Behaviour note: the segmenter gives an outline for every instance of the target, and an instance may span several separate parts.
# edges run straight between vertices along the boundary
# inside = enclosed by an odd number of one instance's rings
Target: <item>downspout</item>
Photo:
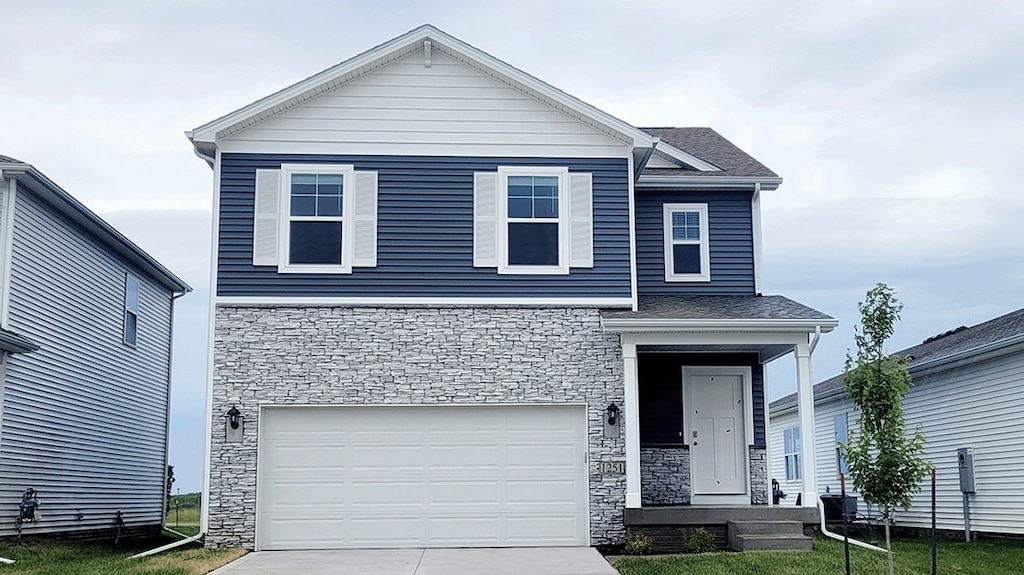
[[[828,531],[826,525],[824,505],[819,497],[818,506],[820,517],[820,526],[822,533],[826,536],[843,542],[845,537]],[[886,553],[888,550],[850,538],[847,538],[849,543],[870,550]]]
[[[821,335],[821,325],[816,325],[814,334],[809,343],[809,355],[813,355],[813,353],[820,339]]]
[[[160,553],[195,542],[204,536],[204,532],[200,531],[197,535],[153,549],[139,553],[130,557],[130,559],[139,559]]]

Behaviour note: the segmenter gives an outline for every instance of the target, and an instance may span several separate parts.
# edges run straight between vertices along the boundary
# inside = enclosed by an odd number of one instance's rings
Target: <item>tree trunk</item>
[[[889,575],[894,575],[894,565],[890,531],[890,526],[892,511],[887,506],[883,512],[884,520],[885,536],[888,559]]]

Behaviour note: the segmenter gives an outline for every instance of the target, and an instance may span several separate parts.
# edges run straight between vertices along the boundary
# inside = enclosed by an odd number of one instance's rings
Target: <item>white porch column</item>
[[[639,412],[638,401],[638,377],[636,344],[630,343],[623,343],[624,369],[625,448],[626,462],[626,508],[641,508],[640,440]]]
[[[816,507],[818,495],[815,454],[816,449],[813,387],[811,376],[811,351],[809,343],[799,343],[795,346],[798,404],[798,413],[800,425],[801,454],[803,478],[803,488],[802,503],[804,507]]]

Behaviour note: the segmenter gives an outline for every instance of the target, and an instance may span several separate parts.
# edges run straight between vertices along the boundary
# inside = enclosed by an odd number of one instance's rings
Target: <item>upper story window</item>
[[[665,204],[663,208],[665,259],[665,281],[670,282],[710,282],[710,256],[708,230],[708,209],[706,204]]]
[[[134,347],[137,343],[140,285],[138,279],[127,273],[125,277],[124,303],[123,342]]]
[[[499,167],[496,173],[482,172],[474,173],[474,267],[496,267],[499,274],[568,274],[571,267],[593,267],[593,192],[592,175],[588,173],[570,173],[567,167],[517,167]]]
[[[848,430],[847,415],[845,412],[834,416],[833,420],[834,426],[835,448],[837,467],[838,473],[848,476],[849,472],[847,461],[843,455],[841,445],[847,444],[848,438]]]
[[[377,193],[377,172],[357,171],[350,165],[283,164],[280,170],[257,170],[254,215],[253,265],[277,266],[279,273],[351,273],[353,267],[376,267]]]
[[[504,192],[502,199],[505,207],[503,228],[504,233],[503,268],[513,272],[515,267],[522,273],[568,273],[565,234],[567,227],[563,222],[562,208],[565,203],[559,201],[569,171],[564,168],[542,170],[538,169],[524,171],[508,169],[499,171],[500,184]]]
[[[783,430],[784,446],[785,475],[787,481],[802,480],[801,452],[800,431],[799,427],[792,427]]]

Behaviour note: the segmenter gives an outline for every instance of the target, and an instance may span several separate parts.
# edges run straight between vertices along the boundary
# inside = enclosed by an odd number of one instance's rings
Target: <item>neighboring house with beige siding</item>
[[[36,490],[40,508],[36,521],[24,524],[25,534],[74,533],[77,537],[113,533],[116,528],[136,532],[160,529],[163,519],[167,457],[172,315],[174,300],[191,288],[28,163],[0,155],[0,388],[2,395],[0,450],[0,537],[15,535],[19,504],[26,489]]]
[[[927,440],[923,455],[937,469],[937,524],[941,530],[960,531],[965,526],[958,467],[958,448],[974,448],[976,493],[970,496],[971,529],[975,532],[1024,535],[1024,491],[1020,488],[1024,471],[1024,454],[1019,447],[1024,427],[1024,308],[975,326],[957,328],[895,354],[909,357],[913,385],[903,401],[908,431],[921,424]],[[845,438],[844,425],[852,434],[857,424],[857,411],[845,395],[841,374],[815,386],[815,430],[818,440],[815,462],[820,490],[839,493],[839,467],[842,463],[835,443]],[[795,407],[796,397],[792,395],[770,403],[770,424],[771,476],[779,481],[783,491],[796,494],[801,488],[799,473],[794,473],[794,464],[802,473],[804,464],[793,452],[792,438],[800,433]],[[930,490],[922,484],[922,491],[915,496],[911,510],[897,512],[896,522],[900,527],[930,527]],[[782,505],[793,505],[794,496],[782,501]]]

